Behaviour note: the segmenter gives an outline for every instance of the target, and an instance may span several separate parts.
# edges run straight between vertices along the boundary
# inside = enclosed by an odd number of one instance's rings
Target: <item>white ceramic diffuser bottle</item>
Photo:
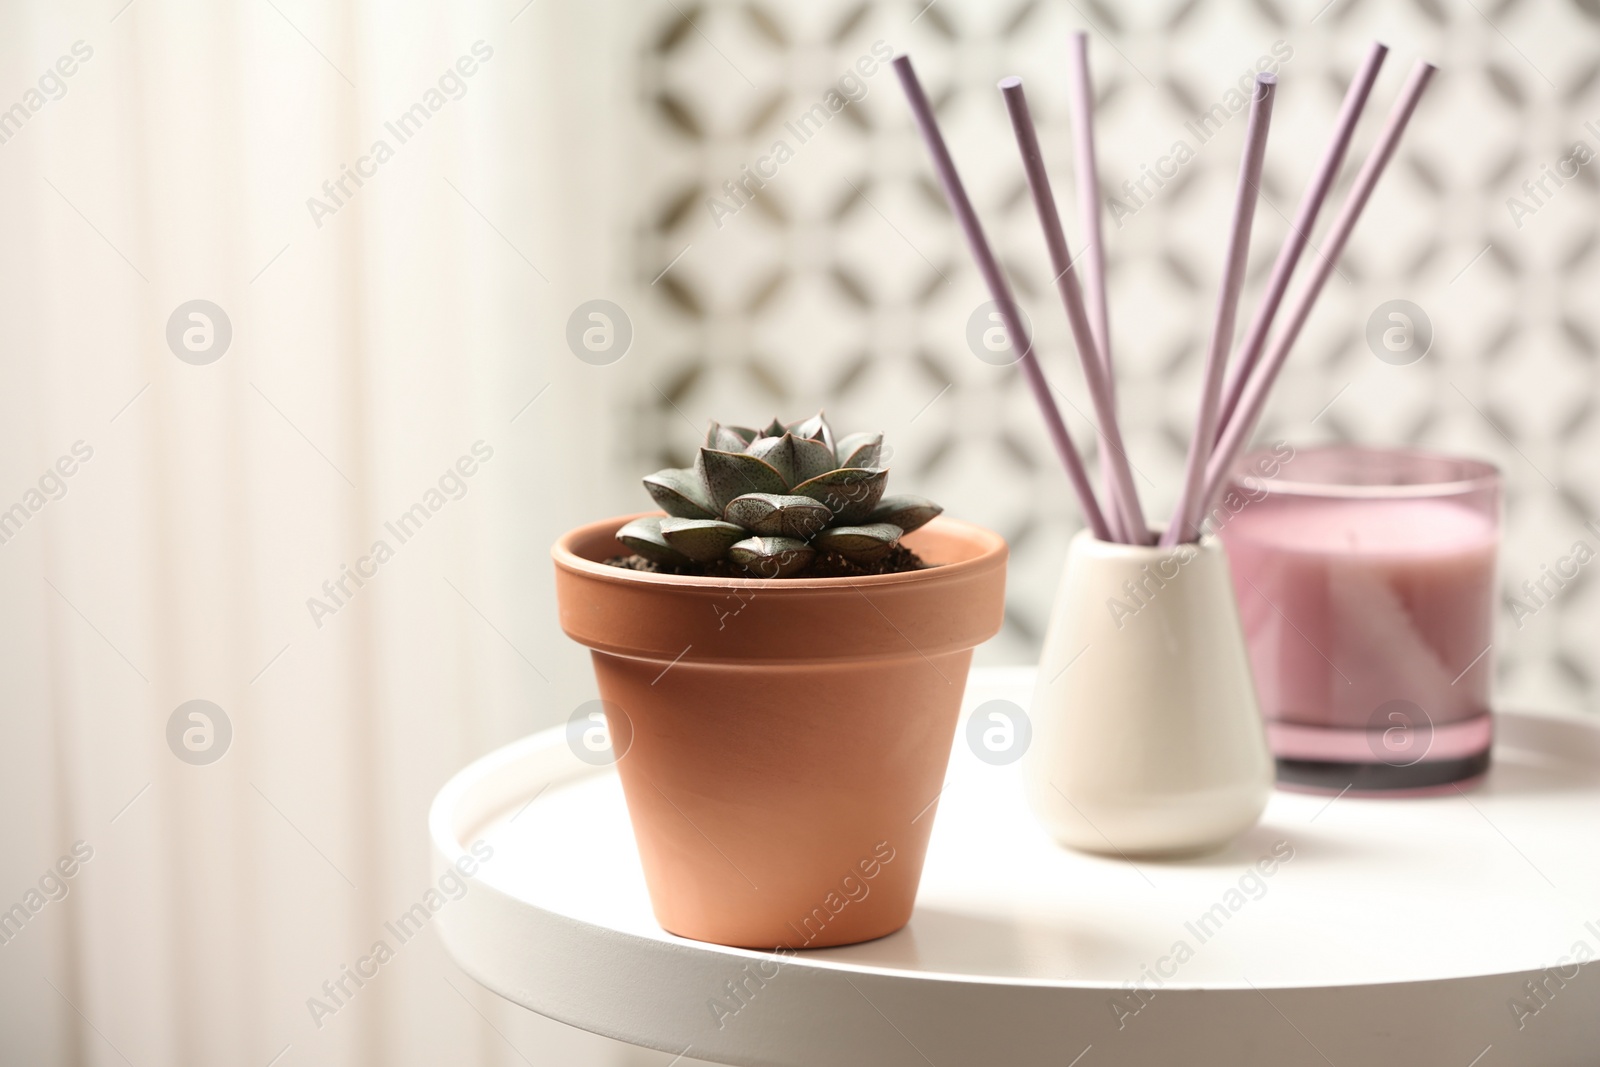
[[[1027,755],[1028,796],[1038,816],[1058,841],[1077,850],[1129,857],[1194,854],[1218,848],[1257,822],[1273,787],[1274,770],[1258,708],[1225,553],[1215,538],[1165,548],[1102,542],[1084,530],[1073,539],[1045,643],[1033,702],[1034,742]]]

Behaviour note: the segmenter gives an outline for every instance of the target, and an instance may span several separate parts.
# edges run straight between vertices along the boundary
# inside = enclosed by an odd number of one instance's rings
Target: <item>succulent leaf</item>
[[[836,451],[838,468],[875,468],[879,463],[882,449],[883,437],[882,433],[852,433],[839,440]]]
[[[747,453],[764,460],[778,470],[788,485],[792,486],[808,480],[835,468],[837,464],[832,450],[819,440],[798,437],[787,432],[780,438],[761,438],[751,444]]]
[[[702,480],[695,470],[682,468],[667,468],[647,476],[642,481],[654,501],[671,516],[706,519],[716,518],[718,509],[713,506]]]
[[[765,437],[782,437],[787,431],[787,427],[779,420],[774,418],[765,429],[761,430],[758,436]]]
[[[834,451],[830,444],[819,439],[795,437],[796,473],[798,482],[806,481],[838,468]]]
[[[793,538],[780,537],[751,537],[735,543],[728,551],[728,558],[760,577],[773,578],[786,577],[808,566],[815,556],[815,549],[805,541]]]
[[[880,468],[841,468],[818,476],[795,486],[792,492],[821,501],[834,513],[836,523],[847,525],[859,522],[867,517],[879,503],[886,485],[888,470]]]
[[[819,411],[815,416],[790,425],[788,430],[798,437],[822,441],[831,451],[835,445],[831,429],[823,412]]]
[[[664,518],[657,516],[650,516],[631,521],[618,530],[616,536],[617,540],[637,554],[652,561],[671,564],[683,562],[687,559],[664,539],[661,528]]]
[[[788,492],[788,485],[778,470],[758,457],[747,453],[702,448],[697,459],[696,471],[704,485],[713,509],[706,517],[717,518],[731,500],[749,493],[766,493],[783,494]]]
[[[854,526],[838,526],[824,530],[814,538],[812,543],[821,550],[831,551],[857,562],[871,562],[883,557],[896,545],[902,533],[901,528],[888,522]]]
[[[706,447],[724,451],[741,452],[756,438],[756,431],[745,427],[724,425],[712,420],[705,442]]]
[[[724,519],[760,536],[784,536],[807,540],[831,522],[832,513],[824,504],[810,497],[797,495],[747,494],[730,502],[724,511]]]
[[[943,511],[941,506],[925,498],[908,494],[898,494],[883,497],[867,518],[869,523],[890,523],[901,528],[903,533],[908,533],[922,526]]]
[[[713,562],[724,557],[732,544],[748,536],[747,529],[732,523],[718,520],[676,518],[670,517],[660,521],[659,533],[668,545],[689,559],[699,562]]]

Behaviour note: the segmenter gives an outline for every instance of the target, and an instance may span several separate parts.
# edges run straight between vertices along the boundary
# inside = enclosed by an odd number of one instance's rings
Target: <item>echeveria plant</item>
[[[725,559],[757,577],[790,577],[806,569],[820,552],[830,552],[858,563],[871,563],[889,554],[904,533],[918,528],[943,510],[930,500],[910,495],[884,496],[888,470],[881,466],[882,433],[855,433],[836,440],[823,414],[799,422],[786,425],[776,420],[761,430],[712,423],[692,468],[667,468],[643,478],[647,491],[667,515],[637,519],[620,528],[616,537],[640,556],[666,566],[712,564]]]

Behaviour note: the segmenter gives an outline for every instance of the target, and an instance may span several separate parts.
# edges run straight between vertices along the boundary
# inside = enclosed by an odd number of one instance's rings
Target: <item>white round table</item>
[[[445,904],[435,921],[451,954],[472,977],[499,994],[546,1016],[623,1041],[717,1063],[806,1067],[958,1067],[962,1065],[1316,1067],[1584,1065],[1600,1064],[1600,964],[1580,962],[1600,956],[1600,727],[1572,718],[1501,714],[1492,773],[1479,789],[1430,799],[1383,800],[1276,793],[1261,823],[1221,853],[1193,860],[1134,863],[1071,853],[1049,840],[1026,808],[1017,765],[994,767],[974,757],[959,730],[913,920],[903,931],[871,943],[785,957],[688,941],[655,925],[616,774],[579,760],[558,728],[509,745],[464,768],[435,798],[429,823],[438,865],[492,850],[461,899]],[[965,708],[999,697],[1027,706],[1031,670],[974,671]]]

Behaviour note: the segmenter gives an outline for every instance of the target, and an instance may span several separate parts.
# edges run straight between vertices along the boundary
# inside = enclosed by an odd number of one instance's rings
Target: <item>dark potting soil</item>
[[[884,557],[869,563],[855,562],[833,552],[819,553],[808,567],[787,577],[794,578],[861,577],[872,575],[898,573],[924,569],[930,566],[915,553],[901,545],[896,545]],[[689,562],[677,565],[657,563],[636,554],[613,556],[603,561],[606,565],[643,572],[706,577],[754,578],[748,571],[726,559],[708,563]]]

